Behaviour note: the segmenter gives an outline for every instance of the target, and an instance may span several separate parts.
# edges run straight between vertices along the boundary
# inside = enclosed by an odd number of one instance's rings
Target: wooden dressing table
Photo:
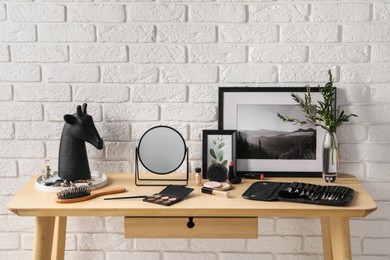
[[[12,199],[6,207],[19,216],[36,216],[36,222],[34,253],[34,259],[64,259],[65,240],[67,216],[124,216],[124,234],[126,238],[258,238],[258,217],[321,218],[324,259],[351,259],[351,249],[349,225],[349,217],[364,217],[376,210],[377,205],[354,176],[346,174],[340,174],[335,185],[347,186],[355,190],[355,196],[347,206],[339,207],[283,202],[265,202],[246,200],[241,197],[242,193],[256,180],[245,179],[231,191],[231,198],[227,199],[201,193],[200,187],[193,186],[192,180],[189,186],[195,189],[186,199],[169,207],[143,202],[142,199],[105,200],[101,197],[84,202],[69,204],[59,204],[54,201],[56,197],[55,193],[42,192],[36,189],[34,185],[35,180],[38,176],[33,177],[26,186],[19,191]],[[126,173],[107,174],[109,181],[107,187],[125,186],[128,191],[120,194],[108,195],[106,197],[140,195],[149,195],[159,192],[163,187],[134,186],[134,174]],[[325,185],[321,178],[298,178],[301,182]],[[270,178],[266,181],[272,181],[295,182],[297,178]]]

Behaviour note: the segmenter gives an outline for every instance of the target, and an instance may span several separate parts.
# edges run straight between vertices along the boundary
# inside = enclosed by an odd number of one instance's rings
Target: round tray
[[[91,171],[91,173],[92,185],[87,185],[84,183],[76,183],[75,185],[79,187],[82,186],[87,186],[92,190],[98,189],[104,187],[107,183],[107,176],[103,173],[98,172],[94,171]],[[60,187],[46,186],[44,181],[42,180],[42,176],[40,176],[36,179],[35,183],[35,187],[39,190],[49,192],[58,192],[70,188],[68,187]],[[52,178],[54,180],[60,179],[58,176],[58,172],[54,171]]]

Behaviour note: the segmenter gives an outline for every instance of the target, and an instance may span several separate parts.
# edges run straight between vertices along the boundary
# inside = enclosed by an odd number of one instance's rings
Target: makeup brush
[[[129,196],[121,197],[116,197],[104,198],[104,200],[114,200],[125,199],[140,198],[145,198],[148,196],[144,195],[137,195],[133,196]]]
[[[213,195],[226,198],[229,198],[229,192],[223,191],[215,190],[211,188],[206,187],[202,187],[201,192],[204,193]]]
[[[80,186],[82,187],[74,187],[58,192],[56,202],[59,203],[72,203],[84,201],[92,199],[100,196],[119,193],[126,192],[126,189],[123,187],[119,187],[97,191],[91,191],[91,189],[85,186]]]

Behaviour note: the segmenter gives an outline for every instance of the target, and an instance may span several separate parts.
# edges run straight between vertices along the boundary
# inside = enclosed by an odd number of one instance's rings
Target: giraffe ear
[[[73,115],[67,114],[65,115],[64,116],[64,121],[69,124],[71,125],[75,124],[77,119]]]

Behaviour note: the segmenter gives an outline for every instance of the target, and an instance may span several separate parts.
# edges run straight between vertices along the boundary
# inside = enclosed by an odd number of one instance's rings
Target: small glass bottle
[[[45,166],[43,170],[42,171],[42,179],[45,181],[49,181],[51,178],[51,174],[50,161],[51,160],[47,159],[45,161]]]
[[[195,185],[197,186],[201,186],[202,184],[202,176],[201,169],[200,167],[196,167],[195,170]]]

